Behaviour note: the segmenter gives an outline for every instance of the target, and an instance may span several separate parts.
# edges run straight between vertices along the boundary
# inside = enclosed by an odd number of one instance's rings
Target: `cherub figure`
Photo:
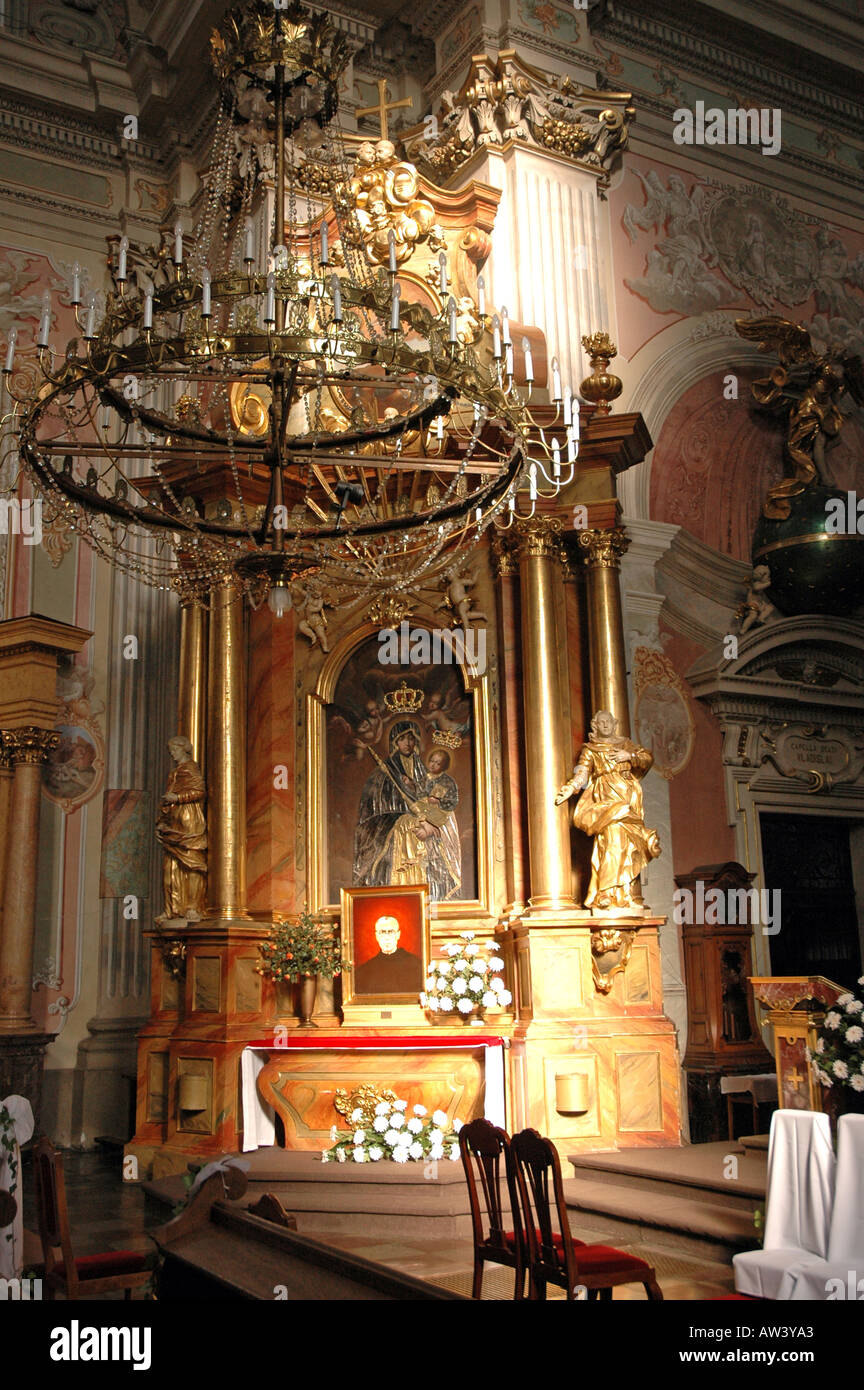
[[[446,600],[437,607],[441,609],[448,609],[452,611],[463,628],[467,628],[472,621],[484,622],[488,621],[485,613],[472,608],[473,599],[469,591],[475,587],[477,581],[473,571],[466,571],[461,575],[452,575],[447,577]]]
[[[766,596],[771,584],[771,575],[768,565],[761,564],[754,566],[746,598],[735,613],[739,623],[739,631],[742,635],[755,625],[764,623],[777,614],[775,606]]]
[[[312,646],[318,643],[325,654],[330,650],[327,634],[327,617],[324,610],[326,601],[319,583],[313,579],[308,581],[302,589],[298,585],[291,589],[299,619],[298,631],[308,638]]]
[[[789,518],[792,500],[817,481],[823,481],[825,447],[839,434],[844,419],[838,404],[847,390],[858,406],[864,405],[864,371],[861,358],[835,344],[828,347],[824,355],[817,354],[806,328],[776,316],[753,320],[736,320],[736,330],[743,338],[757,342],[761,351],[775,350],[781,362],[768,377],[752,383],[753,395],[759,404],[775,412],[788,414],[788,426],[785,455],[791,474],[769,490],[763,506],[763,515],[775,519]]]

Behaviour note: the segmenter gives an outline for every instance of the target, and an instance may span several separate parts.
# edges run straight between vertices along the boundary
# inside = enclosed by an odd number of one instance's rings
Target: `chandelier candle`
[[[509,325],[509,316],[506,306],[502,306],[501,311],[501,328],[502,344],[506,347],[511,346],[512,342]]]
[[[322,221],[320,229],[320,262],[322,267],[329,266],[329,240],[326,222]]]
[[[127,259],[129,242],[127,237],[123,236],[119,244],[117,279],[120,284],[126,283],[127,278]]]
[[[183,230],[181,222],[177,222],[174,227],[174,244],[173,261],[176,267],[180,267],[183,262]]]
[[[246,216],[244,224],[244,262],[247,266],[251,266],[255,260],[254,249],[254,226],[252,216]],[[326,228],[324,234],[326,237]]]
[[[72,287],[70,303],[74,308],[81,304],[81,270],[79,262],[75,262],[73,266],[72,279]]]
[[[553,357],[551,365],[552,367],[552,400],[554,404],[558,404],[562,403],[562,391],[561,376],[559,364],[557,357]]]
[[[448,282],[447,259],[446,254],[443,250],[439,255],[440,292],[442,296],[447,293],[448,287]]]
[[[153,322],[153,294],[152,290],[147,290],[144,297],[144,302],[142,318],[142,329],[146,331],[152,330]]]
[[[202,301],[201,312],[202,318],[206,319],[212,317],[211,296],[211,273],[206,267],[202,272]]]
[[[524,373],[526,382],[530,384],[534,380],[533,360],[529,341],[527,337],[523,337],[522,342],[522,347],[524,358]]]
[[[477,282],[478,312],[481,318],[485,318],[486,310],[485,285],[485,280],[482,275],[478,275]]]
[[[40,349],[49,347],[52,311],[50,291],[45,290],[42,300],[42,307],[37,339],[37,345]]]
[[[391,321],[390,326],[392,332],[398,332],[400,327],[400,297],[401,291],[398,282],[394,281],[391,299]]]
[[[17,338],[17,329],[11,328],[9,332],[7,343],[7,349],[4,368],[5,375],[11,374],[13,370],[15,350]]]

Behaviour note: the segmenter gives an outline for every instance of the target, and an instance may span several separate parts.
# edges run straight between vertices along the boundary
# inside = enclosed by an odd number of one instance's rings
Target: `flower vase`
[[[481,1007],[476,1007],[471,1013],[465,1014],[460,1014],[463,1025],[469,1026],[473,1024],[482,1024],[484,1020],[484,1009]]]
[[[290,982],[280,980],[275,982],[275,1011],[274,1016],[276,1020],[296,1018],[296,986]]]
[[[312,1020],[317,995],[318,975],[304,975],[299,982],[299,1010],[301,1018],[301,1028],[316,1028],[317,1026]]]

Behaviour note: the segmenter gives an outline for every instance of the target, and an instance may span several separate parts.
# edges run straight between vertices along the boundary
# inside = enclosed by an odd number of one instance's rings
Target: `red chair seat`
[[[146,1254],[129,1251],[108,1251],[74,1258],[78,1280],[94,1279],[138,1273],[144,1269],[147,1258]],[[65,1260],[55,1265],[53,1273],[65,1278]]]
[[[650,1265],[640,1258],[614,1248],[599,1245],[583,1245],[576,1251],[577,1272],[588,1275],[616,1274],[630,1272],[635,1276],[641,1272],[650,1271]]]

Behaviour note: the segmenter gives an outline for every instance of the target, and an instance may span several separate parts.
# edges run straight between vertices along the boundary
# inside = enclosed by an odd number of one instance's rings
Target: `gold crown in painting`
[[[385,693],[384,702],[389,711],[402,714],[416,713],[422,706],[424,699],[423,691],[409,687],[404,679],[397,691]]]
[[[432,735],[433,743],[448,748],[455,749],[461,746],[462,742],[461,736],[457,733],[450,731],[443,731],[435,730]]]

